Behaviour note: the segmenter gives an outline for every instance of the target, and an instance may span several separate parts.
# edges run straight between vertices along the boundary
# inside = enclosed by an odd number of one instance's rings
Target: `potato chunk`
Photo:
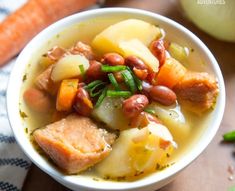
[[[153,109],[158,118],[168,127],[169,131],[173,134],[174,138],[177,142],[184,139],[189,136],[191,129],[191,125],[189,121],[187,121],[184,115],[181,110],[180,106],[178,105],[168,106],[164,106],[155,102],[152,102],[148,107],[149,109]]]
[[[174,149],[174,144],[173,139],[170,133],[166,127],[160,124],[151,123],[144,128],[140,129],[136,128],[125,130],[121,132],[119,137],[116,142],[113,146],[113,149],[109,156],[96,166],[96,170],[97,170],[99,174],[105,177],[117,178],[122,177],[132,177],[136,175],[153,171],[166,165],[167,158],[171,155]]]
[[[133,55],[139,57],[137,58],[141,58],[149,68],[150,69],[154,72],[158,72],[159,65],[159,61],[158,60],[151,52],[140,40],[136,39],[132,39],[132,40],[121,42],[120,41],[119,47],[121,50],[121,54],[125,57]]]
[[[128,120],[124,115],[122,109],[122,101],[124,101],[120,98],[112,98],[106,97],[98,108],[94,109],[92,115],[98,120],[104,123],[109,127],[112,129],[117,129],[121,130],[130,128],[130,126],[128,126],[129,121]]]
[[[149,43],[161,35],[159,28],[151,24],[141,20],[135,19],[129,19],[117,23],[110,26],[100,33],[95,37],[92,43],[93,48],[97,51],[103,54],[109,52],[116,52],[120,53],[119,43],[124,41],[128,41],[132,39],[137,39],[141,41],[145,46],[149,46],[147,45],[151,44]]]
[[[77,55],[67,55],[59,60],[56,64],[52,71],[51,75],[51,79],[55,82],[61,81],[61,80],[70,78],[77,77],[82,74],[81,68],[80,66],[82,65],[85,72],[89,67],[89,62],[85,56]]]

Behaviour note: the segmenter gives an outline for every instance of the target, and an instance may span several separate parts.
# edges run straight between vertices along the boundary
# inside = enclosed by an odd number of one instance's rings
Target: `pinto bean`
[[[47,94],[40,90],[35,88],[30,88],[26,90],[23,95],[23,98],[26,104],[33,110],[37,112],[44,113],[49,112],[52,107],[52,103],[50,98]]]
[[[150,46],[150,49],[151,51],[159,61],[160,66],[164,64],[166,58],[166,54],[163,40],[155,40],[157,41],[153,41]]]
[[[128,118],[132,118],[138,116],[144,109],[149,103],[148,98],[144,95],[140,94],[136,94],[127,99],[123,102],[122,109],[124,113],[124,115],[128,117]]]
[[[102,60],[102,63],[107,64],[112,66],[119,65],[124,65],[124,58],[120,55],[116,53],[108,53],[106,54],[105,54]]]
[[[172,90],[165,86],[158,85],[156,86],[152,86],[149,91],[149,95],[151,99],[160,103],[163,105],[169,106],[175,103],[177,98],[175,93]]]
[[[132,55],[133,56],[129,56],[125,58],[125,65],[129,66],[129,67],[133,68],[135,67],[136,69],[147,70],[148,70],[148,68],[145,64],[141,59],[137,57]]]
[[[148,75],[148,73],[147,69],[137,69],[135,66],[133,69],[134,74],[140,79],[143,80],[145,80]]]
[[[77,113],[84,116],[89,116],[91,114],[93,107],[93,105],[91,101],[88,93],[84,88],[80,87],[81,88],[78,88],[77,94],[75,100],[74,107]]]
[[[115,72],[113,73],[116,80],[116,81],[120,83],[124,81],[123,77],[121,72],[119,71],[120,72]]]
[[[99,79],[103,79],[105,77],[105,73],[102,72],[101,69],[102,64],[99,62],[95,60],[91,60],[93,61],[90,61],[90,65],[87,71],[86,70],[86,75],[89,80],[90,81]]]

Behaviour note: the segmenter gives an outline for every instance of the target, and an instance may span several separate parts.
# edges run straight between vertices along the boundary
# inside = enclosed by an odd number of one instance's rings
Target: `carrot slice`
[[[183,65],[173,58],[167,58],[165,62],[160,69],[160,70],[156,78],[158,86],[159,85],[163,85],[168,87],[172,89],[184,76],[187,70]]]
[[[78,79],[70,79],[66,80],[63,80],[61,83],[58,94],[57,93],[56,108],[59,111],[68,111],[72,109],[72,106],[77,92],[78,86]]]
[[[0,25],[0,66],[2,65],[11,58],[19,52],[25,45],[29,40],[44,28],[50,24],[64,17],[77,12],[81,9],[83,9],[95,3],[97,0],[30,0],[16,11],[7,17]]]

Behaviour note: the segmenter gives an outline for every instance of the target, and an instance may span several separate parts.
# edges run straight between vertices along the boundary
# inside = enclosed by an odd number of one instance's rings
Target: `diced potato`
[[[61,81],[61,80],[70,78],[77,77],[82,73],[80,69],[81,68],[80,65],[84,65],[83,66],[85,72],[89,67],[89,62],[84,56],[80,55],[69,55],[60,59],[56,64],[51,74],[51,79],[55,82]]]
[[[189,136],[191,126],[189,121],[186,121],[186,119],[183,114],[179,105],[173,106],[164,106],[155,102],[152,102],[148,107],[149,109],[153,109],[155,113],[158,117],[163,123],[165,125],[166,125],[169,130],[172,134],[174,138],[177,142],[181,142],[184,139]]]
[[[119,44],[120,42],[124,41],[128,41],[132,39],[137,39],[141,41],[144,45],[148,46],[153,40],[161,35],[159,28],[151,24],[141,20],[135,19],[130,19],[122,21],[110,26],[100,33],[95,37],[92,43],[93,48],[97,51],[103,54],[109,52],[116,52],[120,53]]]
[[[96,169],[99,174],[105,177],[108,176],[112,178],[125,177],[132,177],[138,174],[150,172],[156,170],[156,166],[160,169],[167,164],[167,159],[172,153],[174,149],[174,144],[173,139],[170,133],[166,127],[160,124],[150,123],[147,127],[140,129],[136,128],[125,130],[121,132],[119,138],[117,139],[109,156],[97,165]],[[162,147],[162,143],[166,143],[164,147]]]
[[[132,55],[134,55],[142,59],[145,63],[147,65],[155,72],[158,72],[159,65],[159,61],[158,60],[151,52],[140,40],[136,39],[131,39],[133,40],[120,42],[119,47],[121,51],[121,54],[125,57]]]
[[[177,60],[181,62],[185,61],[188,56],[187,48],[179,45],[179,44],[172,42],[169,46],[169,50],[168,50],[171,56]]]
[[[130,128],[128,125],[128,121],[126,117],[124,115],[122,111],[122,101],[124,101],[120,98],[114,98],[106,97],[98,108],[94,109],[92,115],[98,120],[105,123],[109,127],[112,129],[117,129],[121,130],[125,129]]]

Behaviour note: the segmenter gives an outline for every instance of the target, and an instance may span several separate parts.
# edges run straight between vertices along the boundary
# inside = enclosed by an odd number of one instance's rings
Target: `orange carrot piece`
[[[163,85],[168,87],[172,89],[183,77],[185,74],[187,70],[183,65],[173,58],[167,58],[165,62],[161,67],[159,72],[156,78],[158,86],[159,85]]]
[[[61,83],[58,94],[57,93],[56,108],[59,111],[70,111],[72,108],[73,103],[76,96],[77,91],[78,87],[78,79],[70,79],[66,80],[63,80]]]
[[[64,17],[77,12],[80,10],[85,8],[95,3],[97,0],[30,0],[16,11],[7,17],[0,25],[0,66],[5,63],[19,52],[26,44],[30,39],[43,29],[52,23]]]

